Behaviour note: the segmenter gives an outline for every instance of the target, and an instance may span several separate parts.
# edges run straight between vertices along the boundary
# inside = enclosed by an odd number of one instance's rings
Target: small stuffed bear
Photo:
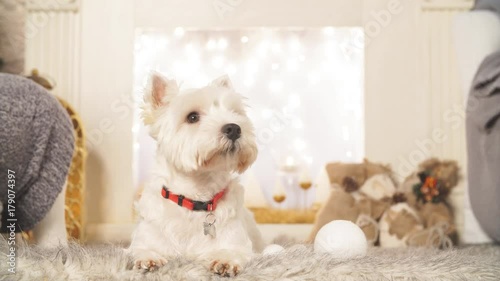
[[[457,186],[459,179],[459,169],[455,161],[441,161],[435,158],[431,158],[421,163],[418,168],[418,171],[406,178],[400,189],[406,199],[407,202],[400,202],[387,210],[380,222],[380,245],[384,247],[409,246],[423,246],[439,248],[450,246],[457,242],[457,233],[454,223],[452,211],[446,200],[453,187]]]
[[[334,220],[348,220],[357,224],[363,231],[369,243],[373,245],[378,239],[378,221],[386,209],[391,205],[393,193],[396,191],[391,169],[387,166],[381,164],[373,163],[365,159],[363,163],[331,163],[326,166],[332,188],[329,197],[318,212],[316,216],[315,224],[307,242],[313,242],[318,231],[326,224]]]
[[[373,163],[366,159],[364,159],[363,163],[344,163],[340,162],[328,163],[325,167],[331,183],[333,185],[335,184],[340,186],[343,185],[345,178],[348,177],[352,178],[358,187],[362,186],[366,180],[374,175],[381,174],[387,174],[392,176],[392,170],[388,165],[384,165],[379,163]]]

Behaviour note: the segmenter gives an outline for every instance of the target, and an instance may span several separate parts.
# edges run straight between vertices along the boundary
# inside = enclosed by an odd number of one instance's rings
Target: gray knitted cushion
[[[6,218],[10,217],[7,199],[8,190],[8,170],[15,171],[15,184],[13,188],[15,194],[17,230],[28,230],[33,228],[47,213],[53,204],[57,196],[61,191],[66,179],[74,148],[74,138],[72,124],[66,112],[55,98],[43,88],[32,81],[22,77],[13,75],[0,73],[0,195],[0,199],[3,204],[2,230],[5,231]]]
[[[468,158],[468,170],[469,192],[472,209],[482,227],[489,236],[496,241],[500,243],[500,205],[498,201],[500,197],[500,85],[500,51],[492,54],[485,58],[478,70],[474,79],[468,103],[466,123]]]
[[[474,8],[474,9],[479,10],[489,10],[493,11],[497,13],[500,13],[500,0],[476,0],[476,2]]]

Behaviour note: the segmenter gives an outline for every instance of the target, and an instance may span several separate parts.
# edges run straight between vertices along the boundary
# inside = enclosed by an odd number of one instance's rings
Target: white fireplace
[[[199,32],[240,32],[252,32],[264,28],[277,30],[302,29],[321,34],[325,27],[348,30],[362,27],[365,37],[362,64],[364,80],[360,102],[364,104],[361,116],[363,126],[361,150],[352,150],[352,161],[364,156],[372,160],[391,164],[401,178],[414,165],[408,162],[417,148],[415,141],[427,138],[434,128],[442,128],[450,137],[450,141],[437,144],[426,154],[456,159],[465,166],[463,128],[454,129],[440,118],[450,105],[463,104],[463,97],[460,92],[457,74],[435,66],[444,57],[451,67],[455,64],[450,32],[450,25],[454,15],[470,8],[473,0],[311,0],[87,0],[29,0],[28,20],[38,28],[36,34],[26,34],[26,68],[36,67],[58,81],[57,93],[72,103],[81,114],[88,135],[99,141],[89,146],[87,188],[87,216],[89,239],[120,240],[121,229],[133,222],[132,207],[135,189],[140,178],[134,144],[142,145],[138,138],[141,129],[134,117],[138,85],[142,83],[134,71],[137,67],[136,47],[140,35],[174,37],[176,27],[182,27],[185,36]],[[311,176],[314,180],[314,165],[322,163],[314,150],[311,134],[305,134],[305,128],[302,135],[296,134],[306,142],[305,154],[312,158]],[[234,80],[239,91],[253,100],[253,91],[243,83],[250,84],[235,66]],[[288,95],[280,105],[294,104],[298,100],[305,104],[307,100],[302,91],[296,95]],[[460,210],[463,186],[456,189],[453,203]],[[380,16],[394,4],[401,8],[381,22]],[[346,147],[335,147],[340,160],[348,160]],[[226,65],[221,71],[206,71],[207,79],[222,72],[234,72]],[[163,63],[153,67],[172,75],[174,69]],[[258,86],[270,91],[270,80],[254,79],[255,83],[266,80]],[[259,172],[254,171],[254,179],[243,179],[261,186]],[[254,117],[262,118],[270,113],[259,107]],[[285,89],[286,83],[273,82],[272,90]],[[270,163],[295,162],[269,157]],[[295,148],[305,147],[302,141],[291,141]],[[457,213],[457,226],[463,226],[461,213]],[[204,79],[192,80],[183,78],[186,82],[201,83]],[[287,67],[280,64],[275,71],[286,71]],[[209,64],[220,65],[220,60],[213,58]],[[282,108],[269,106],[273,112]],[[349,139],[355,136],[355,131],[350,131]],[[272,192],[275,182],[269,188]],[[219,38],[214,39],[219,46]]]

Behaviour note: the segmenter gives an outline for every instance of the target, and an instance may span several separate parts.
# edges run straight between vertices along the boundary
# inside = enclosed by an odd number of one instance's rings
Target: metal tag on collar
[[[215,226],[216,218],[214,214],[210,211],[210,212],[205,218],[205,222],[203,223],[204,235],[209,235],[213,238],[217,237],[216,236],[216,230]],[[209,207],[210,209],[211,211],[211,207]]]

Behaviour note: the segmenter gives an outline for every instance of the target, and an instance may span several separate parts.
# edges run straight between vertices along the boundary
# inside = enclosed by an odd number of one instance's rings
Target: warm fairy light
[[[347,126],[343,126],[342,129],[342,133],[343,139],[344,141],[348,141],[350,140],[350,136],[348,127]]]
[[[310,156],[305,156],[304,159],[305,164],[309,165],[308,166],[312,165],[313,161],[313,158]]]
[[[292,38],[294,39],[291,39],[289,44],[290,50],[294,53],[295,53],[301,50],[301,45],[300,41],[296,38]]]
[[[287,70],[291,72],[298,71],[299,67],[298,63],[296,59],[289,59],[287,62]]]
[[[306,142],[302,139],[296,139],[294,142],[294,147],[297,151],[302,152],[306,147]]]
[[[190,43],[186,45],[184,49],[186,56],[190,59],[198,59],[200,55],[198,51],[195,48],[192,43]]]
[[[340,161],[358,161],[362,159],[364,139],[363,98],[363,47],[339,44],[355,40],[354,35],[364,36],[362,28],[307,28],[295,30],[267,28],[216,30],[177,28],[170,31],[144,31],[135,38],[134,91],[139,97],[149,73],[152,69],[160,71],[168,77],[176,78],[181,87],[186,89],[208,85],[214,78],[226,74],[230,76],[237,91],[245,97],[247,112],[256,128],[256,137],[262,138],[263,148],[254,168],[262,184],[272,188],[263,191],[267,199],[273,202],[273,185],[277,167],[280,173],[297,173],[291,184],[288,179],[280,179],[288,191],[289,185],[295,188],[307,181],[297,179],[304,166],[315,175],[322,165],[337,155]],[[286,194],[283,188],[277,200],[287,200],[286,207],[294,208],[295,194]],[[138,153],[147,153],[149,143],[142,143]],[[134,127],[134,134],[142,134],[148,130]],[[350,59],[346,60],[344,53],[348,53]],[[328,153],[324,153],[324,147],[329,147]],[[332,142],[343,145],[332,146]],[[307,197],[310,202],[313,197]]]
[[[269,90],[276,93],[282,91],[283,87],[283,81],[279,80],[272,80],[269,84]]]
[[[217,48],[221,50],[225,50],[228,46],[228,41],[226,40],[228,39],[222,38],[217,41]]]
[[[272,110],[265,108],[267,109],[263,109],[261,114],[262,116],[262,118],[267,119],[271,118],[273,114]]]
[[[233,64],[229,65],[226,69],[226,74],[230,75],[228,76],[233,76],[237,71],[236,66]]]
[[[293,119],[292,126],[296,129],[302,129],[304,128],[304,124],[302,120],[297,118],[294,121]]]
[[[320,79],[319,75],[316,73],[310,73],[308,76],[308,80],[311,85],[314,85],[318,83]]]
[[[279,43],[276,43],[272,44],[271,50],[275,53],[277,53],[281,52],[281,45]]]
[[[252,87],[254,85],[255,81],[253,78],[249,77],[250,78],[245,78],[243,82],[246,87]]]
[[[217,44],[215,40],[214,39],[210,39],[207,43],[206,45],[206,49],[209,50],[214,50],[216,48]]]
[[[323,27],[323,32],[325,35],[330,36],[334,35],[335,32],[333,27],[325,27],[324,29]]]
[[[212,59],[212,66],[217,69],[223,68],[221,67],[224,65],[225,60],[223,56],[217,56]]]
[[[175,27],[174,34],[175,36],[179,38],[184,36],[185,32],[185,30],[181,27],[177,27],[176,29]]]
[[[246,69],[248,73],[253,74],[258,71],[258,63],[255,59],[251,59],[251,58],[247,60],[246,65]]]
[[[265,41],[262,41],[257,48],[257,53],[259,56],[260,57],[265,57],[267,54],[269,46],[269,42]]]
[[[179,61],[175,61],[172,66],[173,67],[173,71],[177,73],[183,73],[181,74],[185,73],[185,64],[184,64]]]
[[[209,81],[211,81],[207,78],[209,77],[203,76],[198,76],[196,80],[196,86],[198,87],[202,87],[208,85]]]
[[[294,93],[291,93],[288,99],[288,103],[287,107],[292,110],[298,109],[301,104],[300,96],[298,94]]]

